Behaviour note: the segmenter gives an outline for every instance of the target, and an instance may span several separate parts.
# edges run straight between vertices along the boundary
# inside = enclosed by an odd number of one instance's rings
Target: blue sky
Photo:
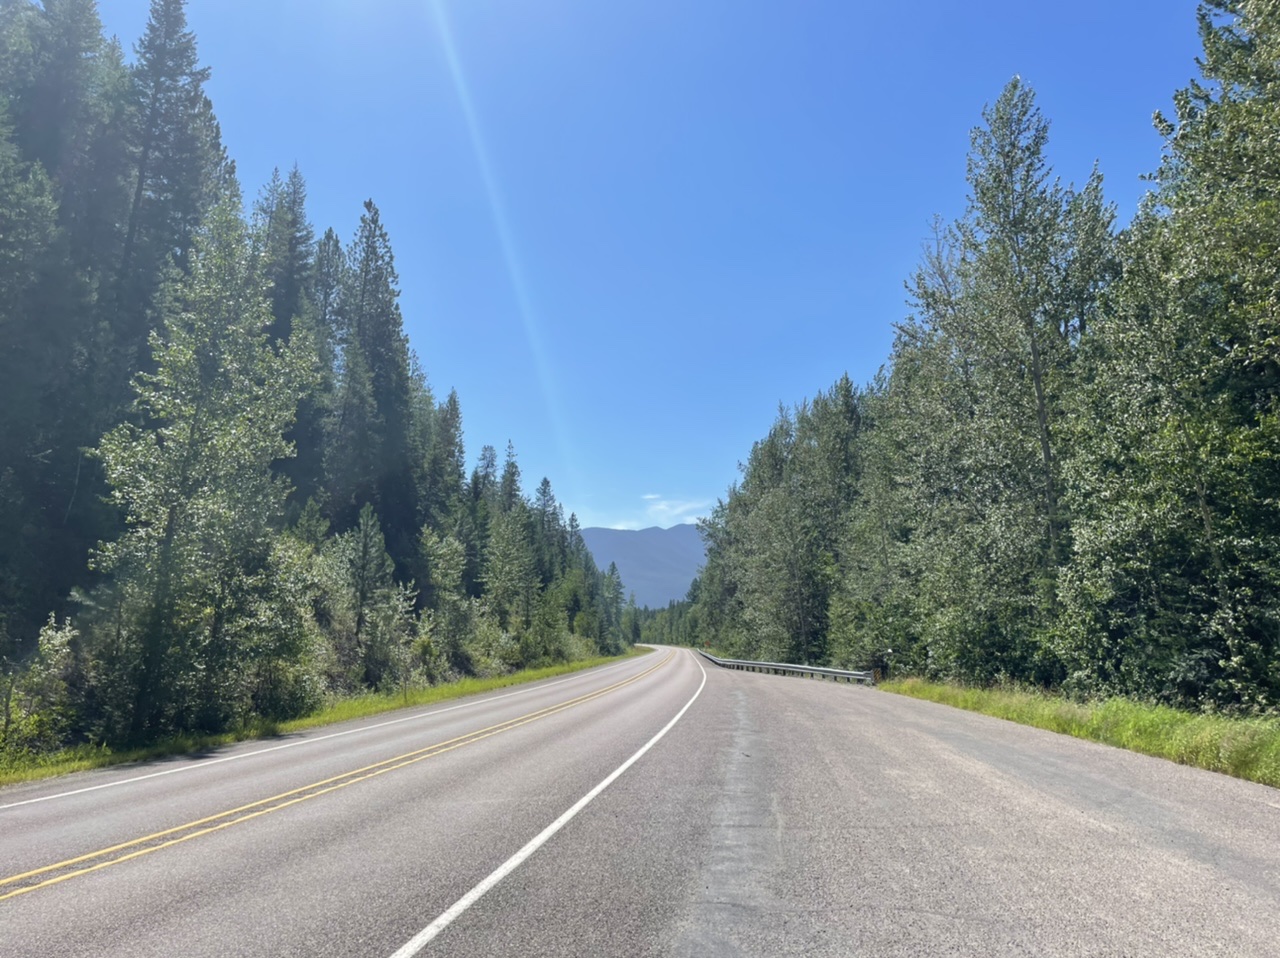
[[[1123,222],[1131,215],[1161,154],[1150,120],[1196,72],[1195,0],[1076,0],[1060,3],[919,0],[913,4],[691,0],[191,0],[187,13],[212,76],[208,89],[247,194],[297,161],[309,185],[309,212],[318,232],[331,225],[349,241],[366,197],[378,202],[397,257],[406,329],[438,396],[459,390],[469,457],[513,440],[529,492],[547,475],[561,502],[587,525],[666,526],[701,515],[723,494],[778,410],[826,388],[846,370],[857,383],[869,380],[888,356],[893,325],[907,314],[904,289],[935,213],[951,220],[964,210],[968,133],[1012,74],[1030,82],[1051,125],[1050,157],[1063,181],[1081,183],[1096,160]],[[147,0],[100,0],[103,21],[131,49],[146,23]]]

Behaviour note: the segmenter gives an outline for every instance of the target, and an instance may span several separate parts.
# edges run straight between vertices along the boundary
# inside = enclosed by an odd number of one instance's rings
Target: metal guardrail
[[[722,659],[700,649],[695,650],[719,667],[773,674],[787,674],[800,675],[821,679],[830,678],[837,682],[841,680],[871,685],[875,684],[877,677],[875,673],[870,671],[855,671],[777,663],[742,660]]]

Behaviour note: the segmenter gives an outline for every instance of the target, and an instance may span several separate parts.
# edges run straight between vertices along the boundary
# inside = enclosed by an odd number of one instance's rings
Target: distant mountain
[[[582,529],[583,538],[599,568],[605,571],[611,562],[616,564],[628,595],[634,593],[636,605],[657,608],[666,607],[670,601],[684,599],[692,582],[705,560],[704,545],[695,525],[684,523],[665,530],[655,526],[640,530],[621,530],[595,527]]]

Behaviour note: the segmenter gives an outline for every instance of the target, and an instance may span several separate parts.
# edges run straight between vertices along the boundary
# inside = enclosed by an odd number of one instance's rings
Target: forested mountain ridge
[[[355,236],[345,245],[331,228],[315,238],[300,170],[274,175],[246,210],[234,164],[225,152],[183,0],[155,0],[131,64],[117,41],[104,39],[94,0],[11,0],[0,5],[0,759],[78,742],[139,743],[177,732],[216,732],[257,717],[279,718],[307,712],[327,696],[620,650],[630,636],[618,574],[597,570],[573,516],[566,518],[546,478],[529,498],[512,445],[503,459],[488,445],[468,473],[458,396],[435,397],[404,333],[392,244],[375,203],[367,201]]]
[[[637,605],[653,609],[666,607],[670,602],[684,599],[705,558],[705,549],[695,524],[680,524],[667,529],[656,527],[637,530],[588,527],[582,530],[584,540],[599,565],[615,564]]]
[[[858,388],[847,377],[781,416],[751,451],[739,481],[703,524],[709,558],[691,601],[647,624],[645,635],[710,642],[743,657],[905,670],[973,682],[1014,680],[1085,694],[1129,694],[1191,708],[1267,712],[1280,708],[1280,265],[1275,249],[1280,171],[1274,133],[1280,123],[1280,9],[1256,0],[1210,0],[1199,7],[1202,79],[1176,94],[1176,116],[1155,118],[1166,148],[1149,201],[1119,233],[1096,169],[1079,189],[1062,186],[1045,159],[1049,130],[1026,83],[1012,79],[974,129],[967,165],[969,208],[956,223],[941,225],[909,286],[914,312],[899,325],[889,361],[875,381]]]

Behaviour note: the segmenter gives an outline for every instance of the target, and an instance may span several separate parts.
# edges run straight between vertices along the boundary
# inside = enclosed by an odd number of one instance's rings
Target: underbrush
[[[649,648],[637,647],[620,656],[596,657],[483,678],[468,678],[427,687],[409,687],[389,693],[371,693],[340,699],[312,714],[284,722],[275,722],[258,719],[234,731],[217,735],[173,737],[143,748],[115,751],[104,745],[81,745],[48,754],[0,753],[0,786],[124,763],[157,759],[177,755],[193,755],[239,741],[269,737],[371,716],[407,707],[418,707],[576,672],[651,652]]]

